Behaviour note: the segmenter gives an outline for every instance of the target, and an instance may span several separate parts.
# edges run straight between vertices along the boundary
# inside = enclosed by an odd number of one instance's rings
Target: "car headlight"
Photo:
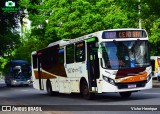
[[[115,85],[115,81],[112,79],[108,77],[104,76],[103,75],[103,79],[107,82],[113,85]]]

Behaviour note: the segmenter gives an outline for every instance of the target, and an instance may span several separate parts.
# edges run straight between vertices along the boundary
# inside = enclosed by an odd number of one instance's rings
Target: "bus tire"
[[[90,100],[94,98],[94,93],[91,93],[89,90],[89,89],[88,85],[86,81],[83,81],[81,84],[81,93],[84,99]]]
[[[54,95],[53,94],[51,83],[48,79],[46,84],[47,94],[50,96]]]
[[[121,92],[119,93],[122,98],[129,98],[130,97],[132,92]]]

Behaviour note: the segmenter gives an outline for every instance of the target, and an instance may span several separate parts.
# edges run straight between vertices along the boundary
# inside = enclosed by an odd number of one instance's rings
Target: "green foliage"
[[[2,43],[1,48],[0,48],[4,56],[6,53],[10,53],[14,48],[16,48],[19,43],[20,45],[20,37],[18,33],[9,31],[10,32],[6,32],[6,34],[2,36],[3,38],[4,39],[0,42]]]
[[[26,34],[24,38],[21,38],[21,45],[15,48],[11,55],[12,55],[11,59],[25,59],[30,61],[31,52],[46,47],[50,43],[62,39],[69,39],[74,38],[100,30],[118,28],[139,28],[139,18],[143,19],[142,20],[142,28],[146,29],[149,34],[149,39],[152,49],[152,55],[160,55],[160,50],[159,46],[160,42],[160,16],[159,12],[160,6],[159,8],[160,2],[157,0],[152,1],[142,0],[20,0],[21,7],[28,10],[29,14],[29,18],[32,22],[31,34]],[[141,14],[138,13],[139,9],[138,6],[142,7],[141,8]],[[6,38],[9,39],[9,36]]]
[[[45,41],[41,40],[43,39],[38,39],[38,36],[31,35],[30,33],[26,33],[24,38],[22,38],[22,42],[23,41],[18,47],[13,50],[15,51],[12,51],[12,56],[11,58],[16,60],[17,59],[21,59],[29,61],[31,61],[31,53],[36,50],[38,50],[42,48],[46,47],[46,45]],[[36,33],[38,31],[37,29]]]
[[[17,44],[19,43],[19,37],[18,33],[16,29],[18,26],[18,22],[19,12],[15,13],[10,13],[4,12],[1,8],[3,8],[5,5],[6,0],[1,0],[0,8],[0,56],[5,56],[7,53],[7,56],[16,45]],[[16,1],[18,0],[14,0]]]
[[[9,12],[5,12],[1,9],[5,7],[5,4],[6,0],[1,0],[0,7],[0,71],[2,71],[4,67],[4,66],[10,58],[11,57],[11,53],[15,47],[16,49],[17,47],[17,46],[20,42],[20,37],[17,29],[18,27],[18,20],[20,16],[20,12],[12,13],[14,12],[7,13]],[[16,7],[19,7],[18,2],[18,0],[14,0],[15,3],[16,1]]]
[[[4,58],[0,58],[0,71],[4,71],[3,70],[5,66],[8,61],[8,59]]]
[[[132,24],[128,24],[129,20],[127,13],[124,13],[123,9],[113,0],[106,1],[106,0],[93,1],[89,0],[73,0],[75,1],[67,0],[69,1],[63,0],[59,0],[58,2],[55,0],[47,0],[49,1],[44,1],[40,6],[36,5],[37,8],[39,7],[39,9],[37,9],[39,12],[35,14],[35,12],[30,12],[31,17],[30,19],[34,19],[33,25],[39,25],[36,23],[40,23],[40,21],[37,21],[37,16],[38,18],[41,16],[41,23],[42,25],[45,20],[49,20],[49,22],[45,30],[46,36],[49,34],[55,34],[55,37],[56,35],[58,39],[70,38],[74,38],[93,32],[100,30],[114,28],[128,27],[134,25],[135,27],[134,23]],[[53,37],[49,37],[54,41]],[[33,9],[35,8],[28,7],[28,8]],[[50,31],[54,31],[54,33],[52,32]]]
[[[149,34],[149,39],[151,51],[151,55],[154,55],[159,56],[160,54],[160,38],[159,40],[160,34],[160,15],[159,11],[160,9],[159,4],[160,6],[160,1],[158,0],[152,0],[154,1],[146,0],[141,0],[142,8],[141,6],[142,11],[142,15],[141,15],[143,19],[143,25],[145,29],[146,29]]]

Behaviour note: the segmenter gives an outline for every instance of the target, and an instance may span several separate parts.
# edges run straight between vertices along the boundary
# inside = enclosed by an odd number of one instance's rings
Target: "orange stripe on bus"
[[[56,75],[55,77],[53,73],[52,75],[44,72],[40,72],[41,74],[41,79],[47,79],[56,78]],[[34,71],[35,78],[38,79],[39,79],[38,75],[38,71]]]
[[[116,82],[121,83],[125,83],[136,82],[143,81],[147,80],[147,74],[149,73],[145,72],[144,74],[138,74],[134,76],[131,76],[123,78],[116,79]]]

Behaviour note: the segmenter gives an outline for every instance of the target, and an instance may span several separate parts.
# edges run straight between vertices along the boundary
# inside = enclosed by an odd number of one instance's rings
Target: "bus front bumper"
[[[11,85],[15,85],[13,86],[18,85],[29,85],[31,82],[31,80],[21,81],[17,80],[19,81],[15,80],[12,80],[11,83]]]
[[[137,91],[148,89],[151,89],[152,87],[152,80],[151,78],[148,82],[144,83],[130,84],[123,84],[119,85],[115,84],[115,85],[109,83],[104,80],[103,80],[97,84],[97,93],[101,93],[112,92],[121,92],[134,91],[132,92]]]

